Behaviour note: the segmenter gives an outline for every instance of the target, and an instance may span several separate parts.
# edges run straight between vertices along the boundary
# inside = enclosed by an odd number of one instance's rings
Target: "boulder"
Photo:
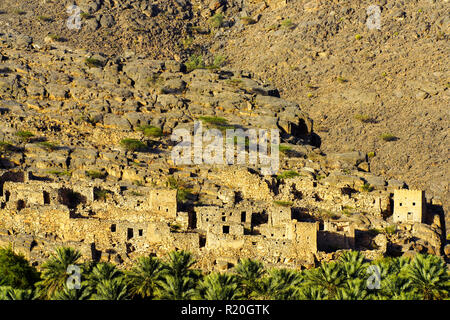
[[[353,152],[336,153],[332,153],[327,155],[330,159],[331,160],[335,160],[344,162],[354,166],[358,166],[360,163],[365,162],[366,158],[365,154],[360,151],[351,151]]]
[[[125,118],[114,114],[105,114],[103,120],[103,124],[106,126],[123,130],[129,130],[131,129],[131,125],[129,121]]]

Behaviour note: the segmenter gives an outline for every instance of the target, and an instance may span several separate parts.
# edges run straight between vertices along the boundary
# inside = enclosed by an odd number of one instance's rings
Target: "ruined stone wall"
[[[286,238],[286,225],[284,224],[280,226],[271,226],[268,224],[264,224],[260,226],[259,225],[258,231],[259,229],[260,234],[267,238],[281,239]]]
[[[210,174],[212,178],[218,179],[224,185],[234,190],[240,190],[244,198],[252,199],[257,200],[264,200],[269,201],[273,198],[269,186],[258,176],[260,175],[252,174],[245,168],[235,168],[225,167],[216,173],[213,172]]]
[[[279,226],[283,225],[288,222],[292,219],[292,210],[290,207],[276,206],[272,206],[267,209],[268,215],[268,222],[269,226]]]
[[[378,216],[385,212],[390,212],[390,193],[385,191],[378,190],[370,192],[362,192],[358,189],[349,188],[344,185],[320,184],[308,178],[302,177],[297,177],[285,181],[285,185],[281,186],[281,192],[285,197],[289,197],[292,189],[297,190],[300,195],[296,200],[299,205],[310,208],[315,207],[319,210],[326,210],[331,212],[340,213],[345,207],[356,212],[364,212]],[[354,191],[349,192],[346,189]]]
[[[242,231],[244,227],[245,228],[251,229],[251,224],[253,212],[252,208],[246,207],[241,207],[223,208],[216,206],[204,206],[202,207],[197,207],[195,208],[197,220],[197,229],[207,230],[209,228],[215,228],[225,226],[232,226],[242,225]]]
[[[353,225],[349,222],[333,221],[325,221],[323,230],[319,230],[317,238],[319,250],[325,250],[325,251],[341,249],[355,249],[355,229]]]
[[[310,253],[315,253],[318,251],[317,244],[317,233],[319,230],[319,223],[317,222],[309,223],[311,222],[300,222],[293,220],[287,226],[286,235],[287,239],[291,240],[293,244],[293,254],[297,256],[306,256]]]
[[[157,189],[155,190],[151,190],[148,196],[148,208],[153,211],[164,215],[171,218],[176,218],[177,208],[177,190],[173,189]]]
[[[94,246],[91,244],[76,242],[62,242],[48,239],[31,235],[21,234],[10,235],[0,231],[0,247],[6,247],[11,246],[15,252],[23,254],[26,259],[33,262],[33,264],[41,264],[53,254],[58,247],[71,247],[77,250],[82,254],[81,261],[90,261],[95,258],[95,251],[93,250]]]

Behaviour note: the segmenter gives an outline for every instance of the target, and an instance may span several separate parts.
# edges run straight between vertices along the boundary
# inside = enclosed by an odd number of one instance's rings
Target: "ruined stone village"
[[[51,42],[40,44],[23,35],[0,33],[0,140],[2,144],[0,163],[0,246],[11,245],[38,266],[60,245],[79,249],[86,260],[107,261],[127,267],[136,257],[147,254],[159,256],[171,250],[188,250],[194,254],[200,267],[209,270],[228,270],[243,256],[258,259],[268,265],[310,269],[321,261],[332,261],[339,251],[349,249],[359,250],[370,260],[386,255],[396,256],[429,253],[449,257],[444,218],[439,200],[428,199],[423,190],[410,190],[404,182],[375,175],[370,172],[371,155],[356,151],[323,154],[318,144],[312,121],[297,103],[280,99],[277,89],[254,80],[250,74],[223,69],[218,70],[198,69],[187,73],[185,65],[176,61],[158,61],[132,55],[107,60],[101,55],[90,56],[86,51],[69,49]],[[170,134],[176,128],[191,128],[194,121],[209,117],[223,118],[222,125],[244,128],[279,128],[281,133],[280,168],[277,176],[263,176],[252,166],[203,165],[175,166],[170,157],[171,143]],[[137,150],[127,149],[119,142],[125,138],[140,139],[146,146]],[[145,136],[141,126],[153,126],[161,129],[161,136]],[[17,132],[32,132],[33,136],[24,137]],[[99,65],[89,66],[88,62],[95,58]],[[205,125],[214,127],[214,123],[205,121]]]

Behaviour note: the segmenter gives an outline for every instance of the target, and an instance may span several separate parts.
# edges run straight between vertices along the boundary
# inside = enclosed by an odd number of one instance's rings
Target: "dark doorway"
[[[50,204],[50,194],[48,192],[44,191],[43,192],[44,204]]]
[[[26,207],[26,205],[24,200],[18,200],[17,203],[17,210],[20,211]]]
[[[133,238],[134,234],[133,235],[133,230],[132,228],[128,228],[127,233],[127,239],[129,240]]]

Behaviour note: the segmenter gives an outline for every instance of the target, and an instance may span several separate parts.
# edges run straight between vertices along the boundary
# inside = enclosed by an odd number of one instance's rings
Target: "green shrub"
[[[255,24],[257,21],[254,19],[250,17],[246,16],[239,18],[241,19],[241,23],[244,25],[248,25]]]
[[[362,39],[362,36],[360,34],[356,34],[355,37],[356,40],[358,40]]]
[[[89,19],[93,18],[95,16],[85,12],[81,12],[80,15],[81,18],[86,20]]]
[[[39,18],[38,19],[41,21],[46,22],[50,22],[54,20],[50,17],[41,15],[37,17]]]
[[[223,15],[219,13],[216,13],[215,15],[211,17],[209,22],[210,22],[211,27],[217,29],[221,27],[223,23],[224,19]]]
[[[345,83],[349,81],[343,77],[339,76],[336,80],[341,83]]]
[[[27,12],[21,9],[15,9],[13,12],[18,15],[25,15],[26,13]]]
[[[383,229],[384,233],[388,235],[392,235],[396,233],[397,231],[397,225],[394,224],[389,226]]]
[[[163,135],[163,133],[161,129],[157,127],[149,125],[145,125],[147,126],[142,126],[137,129],[140,131],[142,131],[145,136],[150,137],[159,137]]]
[[[368,158],[372,158],[375,157],[375,152],[370,152],[367,154]]]
[[[205,68],[205,64],[201,55],[191,55],[186,63],[185,63],[187,71],[189,72],[196,69],[201,69]]]
[[[382,140],[387,142],[396,140],[397,138],[393,135],[389,133],[384,133],[380,135],[380,137]]]
[[[141,151],[145,149],[146,148],[146,144],[145,144],[141,141],[137,139],[133,139],[128,138],[121,140],[120,145],[129,151],[133,152],[137,151]]]
[[[51,170],[49,171],[48,172],[48,173],[59,177],[64,176],[70,176],[72,175],[71,171],[66,170],[62,171],[56,170]]]
[[[293,21],[292,23],[291,19],[286,19],[281,22],[281,26],[285,28],[292,28],[293,26]]]
[[[301,175],[298,172],[291,170],[288,171],[285,171],[277,176],[278,181],[279,180],[293,178]]]
[[[38,146],[49,152],[55,151],[58,147],[56,144],[50,142],[44,141],[42,142],[38,142]]]
[[[183,46],[184,49],[187,49],[191,47],[194,41],[194,38],[190,36],[187,37],[182,39],[181,42]]]
[[[210,69],[219,69],[224,66],[226,62],[226,58],[225,57],[221,55],[218,55],[214,57],[214,61],[212,66],[209,66]]]
[[[350,206],[343,206],[342,213],[347,216],[350,216],[354,214],[355,212],[354,213],[354,208]]]
[[[364,114],[358,114],[353,117],[357,120],[358,120],[364,123],[370,123],[374,122],[374,120],[371,116]]]
[[[96,67],[97,68],[103,67],[103,63],[99,60],[94,58],[85,58],[84,62],[87,67],[92,68]]]
[[[18,137],[19,137],[22,142],[26,142],[30,141],[31,138],[34,137],[34,134],[28,131],[18,131],[14,134]]]
[[[110,190],[99,188],[95,188],[94,191],[94,200],[101,201],[106,201],[108,197],[109,194],[113,194],[112,193]]]
[[[337,219],[341,217],[337,214],[328,210],[324,209],[320,209],[319,212],[320,216],[324,219]]]
[[[184,202],[189,199],[192,195],[192,191],[191,189],[186,187],[183,182],[178,180],[174,177],[173,176],[169,176],[167,180],[167,186],[172,189],[176,189],[177,191],[177,202],[181,203]]]
[[[370,192],[374,190],[374,187],[367,183],[365,183],[362,187],[361,185],[361,190],[366,192]]]
[[[192,190],[188,188],[180,187],[177,192],[177,201],[180,202],[184,202],[189,199],[192,195]]]
[[[158,73],[153,73],[152,76],[146,78],[146,81],[149,86],[153,86],[160,85],[164,82]]]
[[[54,41],[59,41],[63,40],[62,37],[61,37],[56,34],[49,34],[48,37]]]
[[[287,152],[292,150],[292,147],[285,145],[281,145],[280,143],[279,147],[279,151],[283,153]]]
[[[278,24],[274,24],[270,25],[267,29],[267,31],[274,31],[279,29],[280,25]]]
[[[133,185],[140,186],[144,186],[144,181],[140,180],[134,180],[133,183]]]
[[[273,202],[276,205],[286,207],[290,207],[294,204],[292,202],[288,201],[283,201],[277,200]]]
[[[198,119],[202,121],[204,123],[217,126],[223,126],[228,124],[228,122],[225,118],[210,116],[200,116]]]
[[[107,175],[108,174],[103,172],[92,170],[87,170],[89,171],[85,171],[85,175],[90,178],[93,179],[105,179]]]

